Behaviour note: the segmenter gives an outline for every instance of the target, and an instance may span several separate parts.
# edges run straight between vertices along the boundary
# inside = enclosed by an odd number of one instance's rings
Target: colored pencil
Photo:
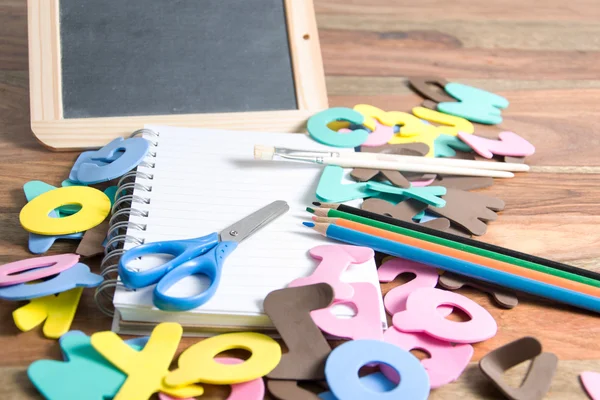
[[[319,217],[339,218],[352,221],[393,232],[445,246],[475,254],[492,259],[535,270],[544,273],[567,279],[596,287],[600,287],[600,280],[597,280],[583,276],[549,267],[544,265],[513,257],[446,239],[374,220],[351,214],[332,209],[316,209],[306,208]]]
[[[523,277],[531,279],[566,289],[575,291],[600,298],[600,288],[584,284],[526,268],[521,267],[508,263],[488,258],[463,251],[418,239],[405,235],[388,231],[352,221],[338,218],[327,218],[328,221],[319,221],[329,223],[353,230],[416,247],[441,254],[492,269],[498,270]]]
[[[585,309],[600,313],[600,299],[595,297],[541,282],[502,271],[484,267],[483,266],[412,246],[360,232],[332,224],[306,222],[303,224],[329,238],[353,245],[369,247],[379,252],[425,264],[479,280],[491,283],[500,286],[542,297]]]
[[[333,204],[314,202],[314,205],[324,208],[328,208],[374,220],[397,226],[438,237],[487,250],[497,253],[539,264],[578,275],[583,276],[600,281],[600,273],[579,268],[551,260],[524,253],[495,245],[486,243],[433,229],[416,224],[403,221],[393,218],[346,205],[342,204]]]

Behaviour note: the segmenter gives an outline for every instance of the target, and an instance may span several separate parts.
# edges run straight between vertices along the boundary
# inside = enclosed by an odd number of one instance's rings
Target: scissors
[[[157,308],[167,311],[186,311],[200,306],[213,297],[219,284],[224,261],[235,249],[240,242],[253,234],[261,228],[288,211],[290,206],[284,201],[275,201],[224,229],[219,233],[215,232],[208,235],[192,239],[153,242],[135,247],[125,252],[119,261],[118,272],[123,284],[127,287],[133,289],[141,288],[156,284],[154,291],[154,303]],[[199,294],[187,297],[167,296],[167,290],[183,278],[196,274],[205,274],[211,282],[208,288]],[[141,257],[158,254],[168,254],[175,257],[163,264],[146,270],[138,270],[131,263]]]

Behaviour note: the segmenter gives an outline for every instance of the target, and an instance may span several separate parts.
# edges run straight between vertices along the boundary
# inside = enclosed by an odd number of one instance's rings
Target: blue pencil
[[[305,226],[312,228],[326,237],[353,245],[368,247],[383,253],[421,263],[500,286],[542,297],[581,308],[600,313],[600,298],[555,286],[527,278],[501,271],[426,250],[350,229],[333,224],[305,222]]]

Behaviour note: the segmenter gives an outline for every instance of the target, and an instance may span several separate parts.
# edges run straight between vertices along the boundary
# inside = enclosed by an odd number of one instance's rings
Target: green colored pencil
[[[322,208],[313,209],[308,207],[307,210],[319,217],[341,218],[371,226],[377,228],[401,234],[433,243],[475,254],[488,258],[527,268],[596,287],[600,287],[600,281],[543,265],[498,253],[446,239],[393,225],[345,212],[334,209]]]

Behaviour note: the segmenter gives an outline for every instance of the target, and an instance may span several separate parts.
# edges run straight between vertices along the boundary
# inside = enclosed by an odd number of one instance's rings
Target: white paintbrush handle
[[[334,165],[346,168],[362,168],[384,170],[394,170],[404,172],[413,172],[465,176],[490,177],[499,178],[510,178],[515,177],[513,173],[506,171],[499,171],[457,167],[440,165],[430,165],[391,161],[387,161],[372,159],[362,158],[329,157],[321,159],[323,164]]]
[[[379,153],[357,152],[344,154],[343,158],[350,158],[392,161],[425,165],[451,166],[458,167],[503,171],[524,172],[529,171],[530,167],[526,164],[481,161],[456,159],[438,158],[432,158],[400,155]]]

